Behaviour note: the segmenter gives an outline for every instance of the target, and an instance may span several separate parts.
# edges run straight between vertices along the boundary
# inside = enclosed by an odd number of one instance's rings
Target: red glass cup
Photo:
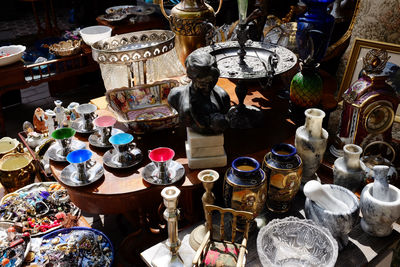
[[[175,154],[174,150],[171,149],[166,147],[159,147],[148,151],[148,155],[150,160],[155,164],[156,168],[155,172],[151,175],[161,180],[164,182],[169,182],[170,178],[170,174],[168,171],[168,167]]]

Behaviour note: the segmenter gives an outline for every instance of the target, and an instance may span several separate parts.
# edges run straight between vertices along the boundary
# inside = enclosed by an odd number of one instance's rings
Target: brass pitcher
[[[224,0],[220,0],[219,6],[216,13],[213,8],[202,0],[183,0],[178,4],[172,8],[170,17],[167,15],[164,9],[163,1],[161,0],[160,3],[161,12],[169,21],[171,30],[176,34],[175,41],[175,45],[178,56],[184,67],[185,65],[185,59],[191,52],[199,48],[207,45],[206,41],[207,37],[213,30],[216,20],[216,16],[220,10]]]

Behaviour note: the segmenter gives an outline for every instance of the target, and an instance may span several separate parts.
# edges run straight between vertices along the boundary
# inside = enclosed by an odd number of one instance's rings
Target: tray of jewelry
[[[0,222],[18,222],[29,231],[32,237],[39,236],[65,226],[67,227],[73,225],[78,219],[80,215],[80,209],[71,202],[67,193],[66,189],[56,182],[41,182],[28,185],[12,193],[6,195],[1,199],[0,206]]]
[[[23,229],[20,225],[16,225],[10,222],[0,222],[0,262],[2,266],[16,267],[21,266],[28,254],[30,250],[30,237],[29,233],[22,233]]]
[[[114,255],[114,250],[111,242],[105,234],[95,229],[83,227],[71,227],[57,230],[43,236],[41,244],[38,253],[36,253],[33,263],[42,266],[52,266],[56,267],[61,266],[77,267],[82,266],[105,267],[112,266]]]

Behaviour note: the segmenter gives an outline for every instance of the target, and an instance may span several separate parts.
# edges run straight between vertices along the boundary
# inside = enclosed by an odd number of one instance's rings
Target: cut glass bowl
[[[336,241],[332,236],[328,229],[320,226],[311,220],[301,219],[294,217],[286,217],[286,218],[273,220],[261,229],[257,237],[257,251],[261,262],[263,266],[303,266],[312,267],[323,266],[325,267],[334,266],[338,256],[338,245]]]

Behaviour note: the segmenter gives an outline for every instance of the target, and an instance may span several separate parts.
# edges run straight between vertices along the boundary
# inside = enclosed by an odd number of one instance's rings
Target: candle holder
[[[205,208],[206,205],[212,205],[215,201],[215,197],[212,191],[214,184],[218,179],[220,175],[216,171],[209,169],[199,172],[197,178],[202,182],[203,186],[206,191],[204,193],[202,197],[202,202],[205,216],[207,214]],[[189,241],[191,247],[196,251],[199,247],[207,231],[207,221],[205,223],[195,228],[191,233]]]
[[[177,208],[178,197],[180,194],[180,190],[174,186],[169,186],[171,187],[166,187],[161,191],[161,195],[164,200],[164,205],[167,207],[163,214],[164,218],[168,223],[168,239],[166,242],[166,246],[169,248],[171,257],[169,262],[169,266],[184,266],[183,261],[178,252],[181,244],[181,242],[178,236],[178,223],[179,211]]]

